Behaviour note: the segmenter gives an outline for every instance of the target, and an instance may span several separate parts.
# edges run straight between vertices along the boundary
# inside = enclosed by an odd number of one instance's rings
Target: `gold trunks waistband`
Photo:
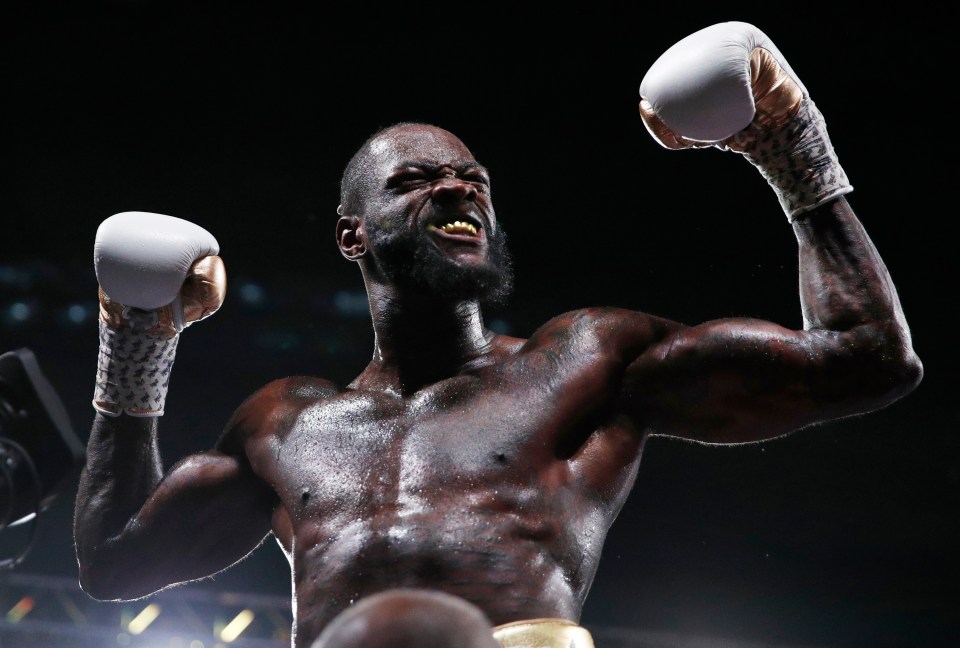
[[[492,635],[502,648],[595,648],[591,635],[586,629],[569,620],[557,618],[539,618],[508,623],[494,627]]]

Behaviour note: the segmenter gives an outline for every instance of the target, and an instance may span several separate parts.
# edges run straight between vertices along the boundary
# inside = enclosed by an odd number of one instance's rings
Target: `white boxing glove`
[[[213,235],[198,225],[179,218],[147,212],[123,212],[105,219],[98,228],[94,248],[94,265],[99,285],[114,301],[145,310],[157,309],[174,301],[192,264],[202,257],[219,254],[219,246]]]
[[[226,288],[226,275],[216,239],[205,229],[187,221],[169,216],[144,212],[125,212],[106,218],[98,228],[94,249],[94,264],[99,286],[100,308],[100,348],[94,406],[101,413],[114,416],[124,412],[133,416],[162,416],[179,334],[185,327],[214,313],[223,304]]]
[[[784,211],[791,221],[801,214],[853,189],[838,161],[822,116],[802,84],[780,51],[764,33],[749,23],[731,21],[713,25],[693,33],[667,49],[651,66],[640,84],[640,114],[650,134],[663,146],[670,149],[714,147],[741,153],[757,167],[773,188]]]

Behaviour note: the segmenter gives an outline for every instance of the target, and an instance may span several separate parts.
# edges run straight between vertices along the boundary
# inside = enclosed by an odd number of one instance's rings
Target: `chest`
[[[426,498],[468,504],[469,498],[511,492],[520,497],[526,490],[542,489],[543,481],[564,467],[557,461],[557,446],[571,435],[585,435],[595,403],[581,388],[575,373],[559,374],[554,370],[551,379],[545,381],[540,364],[551,360],[541,358],[478,375],[462,376],[441,381],[407,398],[352,390],[304,408],[283,436],[277,454],[278,475],[284,475],[280,490],[289,504],[339,510],[368,510],[372,507],[402,506]]]

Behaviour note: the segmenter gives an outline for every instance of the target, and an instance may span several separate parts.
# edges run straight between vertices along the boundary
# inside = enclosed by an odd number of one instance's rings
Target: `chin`
[[[396,286],[405,288],[446,301],[476,301],[484,305],[499,305],[505,302],[512,289],[513,279],[512,260],[506,246],[506,240],[501,229],[498,236],[488,241],[485,259],[470,254],[460,261],[445,253],[430,241],[424,241],[415,237],[395,236],[376,241],[374,258],[383,275]]]

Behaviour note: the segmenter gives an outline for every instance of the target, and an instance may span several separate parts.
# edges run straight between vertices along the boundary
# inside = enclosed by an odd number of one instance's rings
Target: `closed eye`
[[[386,183],[387,188],[404,191],[413,189],[450,174],[448,170],[446,174],[441,173],[440,169],[429,166],[415,166],[411,165],[400,168],[388,176]],[[489,177],[480,165],[471,165],[454,174],[475,186],[480,193],[488,193],[490,186]]]
[[[488,191],[490,186],[489,178],[483,173],[479,171],[470,171],[463,175],[465,181],[467,181],[478,186],[484,192]]]
[[[386,184],[389,189],[399,189],[412,188],[424,184],[428,181],[426,173],[420,169],[410,168],[397,171],[389,176]]]

